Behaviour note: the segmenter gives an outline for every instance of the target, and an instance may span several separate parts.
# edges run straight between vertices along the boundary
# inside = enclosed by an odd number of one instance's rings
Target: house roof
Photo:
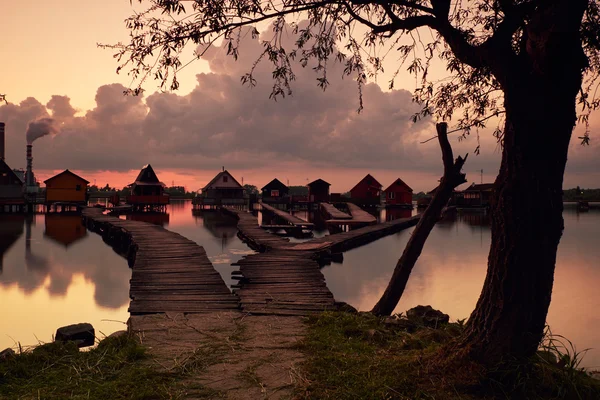
[[[394,189],[394,186],[403,186],[411,192],[414,190],[403,181],[399,178],[397,178],[386,190],[385,188],[385,192],[392,191],[390,190]]]
[[[0,159],[0,172],[6,173],[18,182],[19,182],[22,186],[23,182],[15,172],[8,166],[4,160]]]
[[[237,181],[226,169],[215,176],[202,190],[203,191],[207,189],[211,186],[220,181],[220,179],[223,175],[227,175],[229,177],[241,188],[242,188],[242,184],[241,186],[238,181]],[[218,184],[216,187],[219,188]]]
[[[275,178],[261,189],[262,191],[272,189],[287,189],[288,187],[276,178]]]
[[[465,192],[470,191],[468,192],[475,191],[491,191],[493,188],[494,183],[476,184],[474,183],[466,189],[464,190]]]
[[[44,183],[48,184],[47,183],[60,177],[66,175],[70,175],[80,180],[86,184],[87,184],[90,182],[67,169],[66,170],[44,181]]]
[[[330,183],[327,182],[322,179],[318,178],[320,179],[318,179],[307,184],[308,187],[312,186],[316,184],[316,185],[320,185],[324,184],[330,186]]]
[[[368,174],[360,181],[350,190],[351,192],[357,188],[362,183],[370,179],[373,181],[369,186],[374,187],[381,189],[382,186],[372,175]]]

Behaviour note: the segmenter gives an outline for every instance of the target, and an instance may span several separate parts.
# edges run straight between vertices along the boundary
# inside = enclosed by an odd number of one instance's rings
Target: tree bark
[[[376,315],[390,315],[397,305],[404,291],[413,268],[421,253],[429,234],[440,217],[443,210],[451,197],[454,188],[465,182],[465,175],[460,172],[468,156],[463,158],[459,156],[453,163],[453,154],[451,146],[447,138],[447,123],[437,123],[436,128],[441,149],[444,168],[444,174],[433,198],[421,217],[406,246],[404,251],[395,268],[391,279],[384,293],[371,312]]]
[[[487,364],[529,357],[535,353],[542,338],[551,297],[557,250],[563,229],[562,183],[570,139],[576,120],[576,96],[581,84],[582,72],[586,61],[578,34],[585,2],[577,0],[573,2],[555,1],[532,19],[526,30],[524,51],[518,63],[508,70],[502,80],[505,97],[506,118],[502,160],[499,174],[495,182],[491,205],[491,221],[492,241],[488,261],[488,269],[482,293],[458,346],[458,351]]]

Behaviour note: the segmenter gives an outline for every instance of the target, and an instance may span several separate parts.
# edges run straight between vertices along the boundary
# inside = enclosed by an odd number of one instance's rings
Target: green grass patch
[[[0,361],[0,399],[174,399],[183,398],[189,390],[180,384],[184,377],[206,366],[202,352],[197,352],[179,366],[167,371],[157,365],[133,336],[125,335],[103,339],[97,347],[88,351],[79,351],[73,343],[62,343],[58,342],[45,344],[7,359]],[[214,392],[200,387],[194,387],[193,391],[207,397],[214,396]]]
[[[471,362],[458,363],[453,360],[448,361],[442,358],[442,349],[460,335],[464,329],[462,323],[451,323],[432,329],[401,317],[395,324],[384,323],[382,319],[366,313],[324,313],[307,319],[308,333],[299,348],[307,355],[307,360],[303,366],[302,386],[298,389],[298,397],[306,399],[467,399],[600,399],[600,382],[590,378],[587,374],[564,363],[555,363],[553,359],[561,357],[536,357],[527,363],[509,364],[490,370]]]

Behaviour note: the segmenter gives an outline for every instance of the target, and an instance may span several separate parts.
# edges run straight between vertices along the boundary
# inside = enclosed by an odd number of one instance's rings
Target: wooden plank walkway
[[[85,224],[91,230],[102,235],[104,241],[112,245],[115,250],[127,258],[132,269],[132,277],[130,281],[130,294],[131,302],[129,308],[131,314],[141,314],[171,312],[191,313],[221,311],[234,311],[239,309],[239,299],[231,293],[227,286],[208,258],[204,249],[194,242],[174,232],[169,231],[157,225],[138,221],[124,220],[103,214],[100,208],[85,208],[82,213]]]
[[[352,216],[348,214],[341,211],[329,203],[320,203],[320,206],[323,211],[328,215],[330,219],[337,220],[348,220],[352,219]]]
[[[377,222],[376,217],[370,214],[358,206],[352,203],[346,203],[349,211],[352,216],[352,222],[355,223],[376,224]]]
[[[238,220],[238,235],[252,248],[262,253],[246,256],[233,265],[239,266],[239,270],[232,273],[232,277],[239,280],[239,284],[234,288],[237,295],[240,299],[240,304],[243,311],[258,314],[294,315],[307,315],[313,313],[335,308],[335,301],[333,295],[327,287],[324,276],[321,272],[316,251],[312,249],[305,251],[299,249],[289,250],[291,243],[286,240],[263,230],[259,227],[257,218],[249,213],[231,208],[222,208],[223,212],[236,216]]]
[[[314,226],[314,224],[303,220],[284,211],[275,208],[267,204],[261,202],[261,207],[263,211],[271,212],[284,220],[290,224],[299,227],[307,228],[312,229]]]
[[[345,251],[365,244],[387,235],[400,231],[418,223],[419,216],[369,226],[351,231],[327,236],[302,243],[291,243],[267,232],[259,228],[257,218],[249,213],[231,208],[223,208],[222,211],[238,217],[239,235],[248,245],[262,253],[246,256],[233,265],[240,266],[239,270],[232,273],[233,278],[240,281],[235,287],[236,294],[240,297],[240,304],[243,311],[259,314],[304,315],[335,308],[336,304],[332,295],[327,286],[318,261],[322,254]]]

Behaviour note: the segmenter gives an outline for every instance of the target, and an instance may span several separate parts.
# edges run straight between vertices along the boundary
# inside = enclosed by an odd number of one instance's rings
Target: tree
[[[225,0],[205,1],[151,0],[147,11],[138,13],[126,21],[132,35],[130,44],[115,47],[121,68],[128,68],[140,83],[151,75],[174,90],[178,87],[177,72],[182,66],[179,56],[188,44],[207,46],[222,37],[231,56],[237,57],[241,28],[266,21],[272,21],[271,38],[263,39],[264,51],[259,59],[273,63],[273,98],[289,94],[294,77],[291,60],[299,60],[303,65],[314,64],[318,86],[327,87],[327,62],[332,59],[345,64],[345,74],[355,76],[360,100],[362,86],[369,76],[383,71],[385,46],[401,56],[398,68],[406,67],[421,82],[413,97],[423,106],[414,120],[432,115],[443,121],[456,120],[464,135],[499,116],[501,121],[494,133],[502,145],[502,159],[491,205],[492,241],[484,287],[461,342],[465,354],[489,362],[495,362],[505,357],[527,357],[535,352],[541,339],[551,296],[557,249],[563,229],[562,208],[562,184],[569,143],[577,117],[576,105],[581,105],[580,120],[586,124],[590,111],[598,107],[598,99],[593,97],[598,82],[600,62],[598,32],[600,25],[599,8],[597,0],[477,0],[452,2],[448,0],[406,0],[384,1],[352,0],[289,0],[282,2],[262,2],[254,0]],[[435,58],[445,63],[449,76],[439,81],[430,75],[430,65]],[[284,34],[290,26],[297,39],[293,48],[285,48]],[[254,85],[253,66],[249,66],[249,72],[241,78],[247,84]],[[363,38],[358,36],[360,26],[368,28]],[[304,18],[308,22],[301,26],[292,19]],[[590,140],[586,131],[581,142],[586,143]],[[345,46],[343,51],[337,51],[337,43]],[[253,35],[258,35],[256,28],[249,28]]]
[[[459,156],[453,163],[453,152],[447,137],[447,123],[438,123],[436,127],[438,140],[442,151],[442,157],[444,168],[444,174],[430,203],[422,215],[407,244],[404,251],[395,268],[391,279],[386,289],[371,312],[377,315],[391,315],[398,303],[403,293],[413,268],[419,257],[426,241],[435,224],[442,215],[444,207],[448,204],[454,190],[458,186],[466,182],[465,175],[461,171],[468,155],[463,158]]]
[[[259,194],[259,190],[258,189],[255,185],[245,184],[243,187],[248,195],[257,195]]]

